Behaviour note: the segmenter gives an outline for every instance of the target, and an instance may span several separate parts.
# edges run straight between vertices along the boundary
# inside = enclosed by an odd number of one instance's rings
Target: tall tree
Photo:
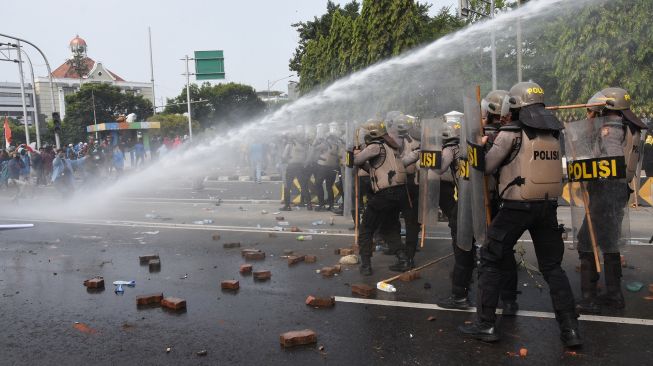
[[[191,101],[205,101],[200,103],[192,103],[191,108],[192,117],[198,121],[204,128],[211,127],[229,127],[248,121],[264,111],[265,103],[257,96],[255,91],[251,86],[235,83],[231,83],[212,85],[206,82],[199,86],[191,83],[190,89]],[[174,114],[181,114],[187,112],[186,95],[185,87],[178,96],[169,100],[163,113]]]
[[[144,120],[151,115],[152,103],[143,97],[122,92],[120,88],[106,83],[83,83],[78,92],[65,97],[66,107],[66,115],[62,125],[62,143],[68,143],[86,140],[86,126],[94,123],[94,108],[96,117],[98,123],[113,122],[119,114],[135,113],[139,120]]]

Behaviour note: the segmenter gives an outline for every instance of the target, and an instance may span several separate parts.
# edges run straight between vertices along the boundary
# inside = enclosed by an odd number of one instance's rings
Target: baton
[[[570,105],[552,106],[548,106],[544,108],[547,110],[554,110],[569,109],[586,108],[600,106],[605,106],[607,102],[599,102],[597,103],[580,104]]]
[[[451,253],[447,255],[433,260],[423,265],[408,271],[402,273],[381,281],[378,283],[383,283],[387,284],[394,281],[398,279],[405,273],[412,272],[416,272],[435,264],[440,262],[454,255]]]

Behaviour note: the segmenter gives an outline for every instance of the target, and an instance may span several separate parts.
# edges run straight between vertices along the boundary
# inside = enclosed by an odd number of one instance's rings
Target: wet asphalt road
[[[559,341],[556,321],[542,316],[506,318],[501,321],[502,342],[490,345],[468,340],[456,333],[456,326],[471,318],[472,313],[340,302],[332,309],[314,309],[303,304],[307,295],[353,297],[349,286],[354,283],[373,284],[394,274],[386,270],[393,258],[380,255],[374,257],[375,276],[361,278],[356,266],[344,267],[340,276],[324,279],[315,270],[338,262],[333,249],[352,245],[348,221],[337,216],[333,225],[311,226],[317,218],[328,222],[331,214],[300,211],[281,214],[292,224],[307,230],[327,231],[333,235],[313,234],[313,241],[296,241],[297,234],[258,232],[257,225],[265,229],[277,224],[272,215],[278,204],[265,201],[266,186],[279,187],[272,183],[260,185],[227,183],[214,186],[232,193],[225,200],[251,197],[261,201],[224,203],[217,207],[206,192],[193,194],[190,189],[171,189],[169,193],[144,192],[133,196],[109,211],[62,218],[29,216],[37,226],[32,229],[0,232],[0,325],[0,365],[75,365],[79,364],[124,365],[236,364],[251,365],[312,364],[354,365],[369,364],[397,365],[522,364],[616,365],[651,364],[650,326],[582,321],[581,325],[586,345],[575,354],[567,353]],[[451,258],[422,272],[422,278],[409,283],[397,282],[396,294],[379,293],[375,299],[431,304],[449,294],[449,272],[454,264]],[[647,285],[653,281],[650,267],[652,246],[631,246],[623,251],[631,268],[624,269],[624,284],[638,280]],[[551,312],[548,291],[537,289],[535,280],[544,283],[539,276],[532,277],[520,270],[521,310]],[[174,314],[159,308],[137,309],[135,296],[155,292],[187,299],[188,311]],[[266,252],[266,260],[251,262],[255,269],[271,269],[272,280],[260,283],[238,273],[242,248],[258,248]],[[644,299],[648,294],[646,288],[637,293],[626,292],[627,310],[607,316],[653,319],[653,302]],[[279,333],[308,328],[318,333],[318,345],[283,350],[279,345]],[[433,238],[417,256],[420,263],[450,253],[450,240]],[[317,255],[317,264],[300,263],[290,268],[282,257],[284,250]],[[575,291],[579,290],[575,251],[567,250],[564,264]],[[147,266],[140,266],[138,256],[155,253],[161,255],[162,271],[150,274]],[[88,293],[81,282],[96,275],[103,276],[107,284],[104,292]],[[634,230],[642,237],[650,227],[650,212],[645,210],[636,214]],[[126,289],[124,295],[114,295],[112,282],[116,280],[136,280],[136,287]],[[237,293],[220,291],[220,280],[239,279],[241,287]],[[3,224],[21,216],[20,209],[3,212]],[[191,221],[209,217],[216,221],[211,225],[193,225]],[[223,249],[223,242],[241,242],[241,249]],[[525,360],[511,355],[522,347],[529,349]],[[75,328],[75,322],[82,322],[93,330],[85,333]],[[528,252],[526,259],[535,264],[530,243],[523,243]],[[144,218],[150,211],[170,220]],[[447,235],[444,223],[433,236],[440,237]],[[46,191],[40,200],[53,199]],[[211,238],[217,231],[221,237],[217,242]],[[206,357],[196,354],[206,349]]]

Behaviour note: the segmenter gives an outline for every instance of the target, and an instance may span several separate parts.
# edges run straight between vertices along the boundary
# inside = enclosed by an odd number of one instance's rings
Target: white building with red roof
[[[100,62],[88,57],[87,52],[88,47],[86,41],[78,36],[70,40],[71,57],[58,67],[52,71],[54,86],[55,98],[62,120],[65,116],[65,96],[77,92],[83,83],[109,83],[120,88],[124,92],[142,96],[154,103],[152,90],[153,86],[150,82],[139,82],[127,81],[106,67]],[[35,83],[39,113],[50,119],[53,108],[51,99],[49,77],[38,77]]]

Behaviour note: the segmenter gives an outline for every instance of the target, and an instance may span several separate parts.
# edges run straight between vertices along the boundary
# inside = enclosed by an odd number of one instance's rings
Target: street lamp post
[[[25,97],[25,91],[23,70],[22,63],[23,63],[22,59],[22,55],[20,41],[17,41],[16,46],[17,52],[19,73],[20,83],[20,87],[22,103],[23,117],[25,130],[26,140],[26,144],[30,146],[30,140],[28,123],[27,118],[27,111]]]
[[[192,140],[192,133],[191,112],[190,87],[190,77],[189,64],[189,60],[191,60],[188,55],[185,56],[186,66],[186,73],[187,81],[186,85],[187,99],[187,110],[188,120],[189,138],[191,142]]]
[[[270,99],[271,87],[278,82],[289,78],[294,76],[292,73],[291,75],[275,80],[271,82],[269,79],[267,82],[267,96],[268,100]]]
[[[45,55],[37,46],[30,42],[26,40],[16,37],[0,33],[0,36],[16,40],[17,41],[21,41],[30,45],[36,49],[40,53],[44,60],[48,71],[48,75],[50,84],[50,89],[51,99],[53,107],[53,113],[56,112],[56,107],[54,95],[54,85],[52,76],[52,72],[48,61]],[[56,147],[58,150],[60,147],[60,140],[59,135],[57,131],[55,131],[55,135]]]

